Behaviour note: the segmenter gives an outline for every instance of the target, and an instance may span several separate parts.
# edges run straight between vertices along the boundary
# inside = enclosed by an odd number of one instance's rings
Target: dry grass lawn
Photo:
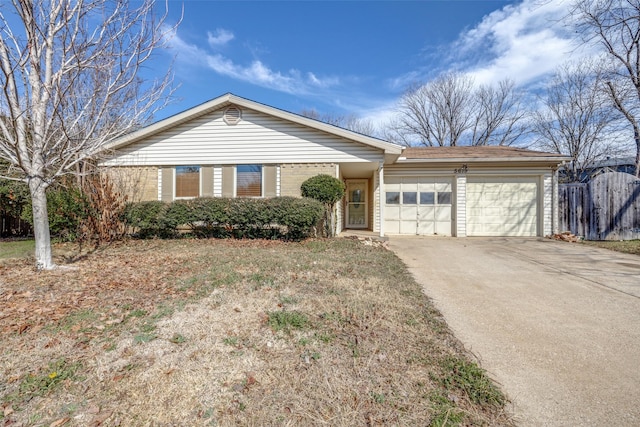
[[[640,240],[632,240],[628,241],[583,241],[582,243],[589,245],[594,246],[625,253],[640,255]]]
[[[128,241],[78,257],[57,259],[73,268],[36,273],[28,259],[0,260],[0,425],[45,426],[234,426],[398,426],[513,425],[504,410],[505,398],[464,350],[397,257],[383,248],[348,239],[314,240],[298,243],[185,239],[172,241]],[[74,249],[63,245],[57,252]]]

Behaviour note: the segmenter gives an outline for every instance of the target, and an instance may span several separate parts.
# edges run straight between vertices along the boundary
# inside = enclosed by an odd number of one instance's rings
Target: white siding
[[[466,185],[467,179],[465,175],[458,175],[456,178],[455,195],[456,193],[456,230],[455,235],[458,237],[466,237]]]
[[[373,219],[372,232],[380,232],[380,186],[379,171],[375,171],[373,178],[373,186],[374,190],[371,198],[372,202],[371,204],[373,211]]]
[[[552,175],[552,217],[551,234],[559,233],[559,198],[558,177],[558,173],[556,169]]]
[[[336,203],[336,235],[344,230],[344,206],[346,195],[342,200]],[[336,165],[336,177],[343,179],[339,166],[340,165]]]
[[[383,159],[382,150],[257,112],[244,109],[241,121],[236,125],[227,125],[222,118],[222,110],[207,114],[122,148],[116,153],[115,157],[102,163],[107,166],[122,165],[183,165],[196,164],[200,165],[248,164],[312,163],[335,162],[377,162]]]
[[[277,166],[276,169],[276,196],[279,197],[280,197],[281,193],[281,179],[280,166]]]
[[[543,224],[543,236],[548,236],[552,234],[553,214],[552,216],[553,202],[553,182],[551,174],[547,174],[542,178],[543,182],[542,188],[543,186],[543,215],[542,215],[544,223]]]
[[[214,197],[222,197],[222,167],[220,166],[214,166],[213,178],[214,180],[213,189],[213,193]]]

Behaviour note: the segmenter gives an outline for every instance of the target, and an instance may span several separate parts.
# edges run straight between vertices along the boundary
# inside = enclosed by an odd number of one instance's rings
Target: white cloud
[[[521,3],[507,6],[484,17],[480,24],[463,34],[454,45],[455,56],[452,61],[463,71],[474,77],[477,83],[484,84],[495,82],[508,78],[520,85],[527,85],[542,79],[553,73],[558,66],[567,60],[590,54],[587,47],[576,45],[573,33],[568,25],[569,1],[557,0],[526,0]]]
[[[188,43],[174,31],[171,37],[166,37],[168,46],[175,51],[178,63],[204,67],[225,76],[283,92],[293,94],[312,94],[314,89],[327,89],[340,84],[340,79],[333,77],[319,77],[313,72],[302,74],[299,70],[293,69],[283,72],[274,70],[257,58],[246,65],[236,63],[231,59],[219,53],[213,53],[193,44]],[[233,34],[225,30],[218,29],[215,34],[208,33],[208,44],[214,48],[226,43],[234,38]]]
[[[227,30],[219,28],[220,29],[216,29],[214,33],[208,32],[207,35],[207,40],[209,44],[212,48],[216,48],[225,45],[229,42],[235,38],[234,34]]]
[[[460,34],[457,40],[449,45],[438,46],[428,53],[429,63],[387,81],[388,87],[393,91],[404,90],[412,84],[423,82],[445,71],[457,71],[468,74],[479,84],[491,84],[507,78],[512,80],[519,86],[533,89],[542,84],[564,62],[595,54],[593,46],[582,46],[578,44],[567,18],[571,4],[571,0],[525,0],[521,2],[508,5],[485,16],[481,22]],[[384,122],[394,117],[397,104],[397,101],[386,100],[369,109],[360,109],[360,116],[378,123]],[[441,61],[435,62],[436,57]]]

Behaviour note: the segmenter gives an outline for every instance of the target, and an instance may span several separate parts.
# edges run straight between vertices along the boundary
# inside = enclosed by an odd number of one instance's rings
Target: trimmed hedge
[[[263,238],[297,240],[309,235],[323,215],[323,205],[318,201],[306,198],[280,197],[264,199],[227,198],[199,198],[187,200],[180,200],[169,203],[154,201],[129,204],[125,210],[125,222],[133,228],[140,237],[159,237],[163,238],[177,236],[181,230],[186,230],[199,237],[210,237]]]

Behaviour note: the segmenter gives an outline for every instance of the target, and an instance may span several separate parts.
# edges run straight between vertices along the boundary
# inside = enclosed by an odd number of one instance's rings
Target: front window
[[[238,165],[236,171],[236,193],[237,197],[262,197],[262,165]]]
[[[185,198],[198,197],[200,192],[200,166],[177,166],[175,170],[175,184],[176,192],[175,194],[176,198]]]

